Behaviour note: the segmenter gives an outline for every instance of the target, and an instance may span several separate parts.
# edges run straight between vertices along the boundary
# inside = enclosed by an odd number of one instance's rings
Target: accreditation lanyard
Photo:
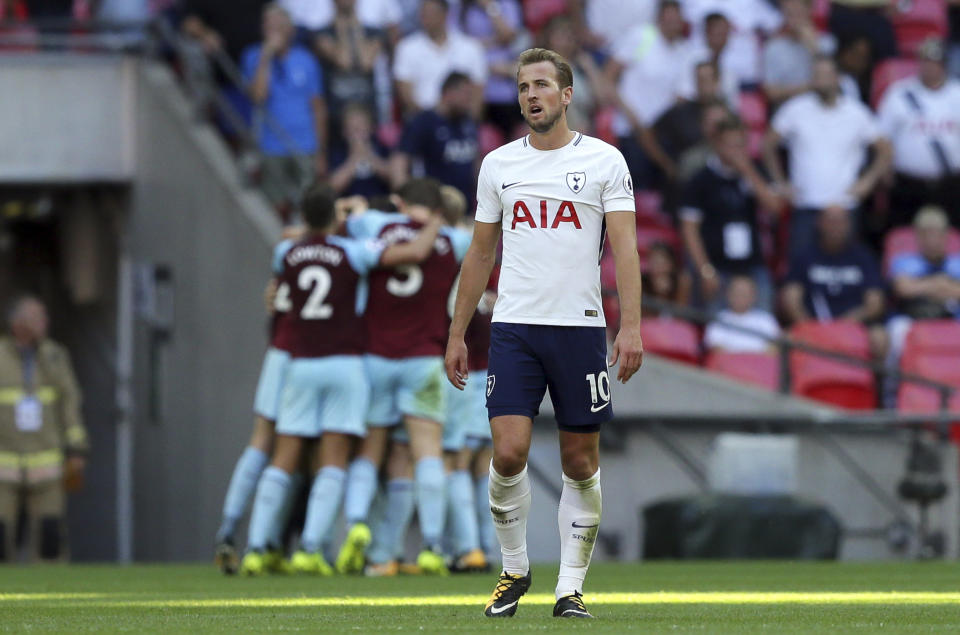
[[[37,432],[42,426],[43,421],[42,412],[42,404],[35,394],[36,380],[36,352],[31,349],[25,349],[20,352],[21,356],[22,374],[24,395],[15,406],[15,422],[18,429],[23,432]]]

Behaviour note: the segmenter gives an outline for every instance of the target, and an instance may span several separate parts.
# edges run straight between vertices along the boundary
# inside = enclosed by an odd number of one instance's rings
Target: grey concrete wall
[[[0,145],[0,182],[64,182],[127,181],[134,173],[133,105],[133,79],[136,61],[120,60],[115,56],[79,55],[22,55],[4,54],[0,70],[0,122],[4,122],[3,141]]]
[[[160,264],[172,268],[175,317],[170,341],[158,345],[151,359],[151,328],[139,320],[136,329],[135,520],[134,557],[143,560],[188,560],[209,558],[223,495],[233,464],[250,434],[252,398],[266,341],[266,318],[260,309],[263,286],[268,278],[271,244],[279,237],[280,225],[259,195],[243,190],[223,145],[211,130],[192,121],[189,110],[167,69],[146,63],[138,73],[136,121],[137,168],[132,195],[130,226],[130,251],[137,265]],[[155,417],[149,412],[150,391],[156,389],[160,407]]]
[[[634,559],[641,557],[643,535],[642,508],[661,499],[695,495],[703,491],[699,483],[642,427],[614,421],[610,427],[625,427],[621,448],[600,452],[604,506],[601,533],[617,534],[622,550],[619,558]],[[812,433],[800,433],[796,496],[823,505],[832,511],[846,529],[884,529],[894,520],[894,515],[877,500],[842,462]],[[887,433],[831,433],[832,437],[874,478],[882,490],[895,496],[898,481],[904,476],[909,443],[908,433],[898,431]],[[548,488],[534,480],[534,496],[528,538],[531,559],[538,561],[556,561],[560,552],[556,521],[556,500]],[[958,460],[955,446],[945,448],[944,474],[949,486],[947,498],[932,509],[931,526],[945,530],[949,557],[956,558],[958,551]],[[546,472],[556,486],[560,485],[561,472],[556,433],[544,424],[535,431],[530,460]],[[850,537],[842,540],[841,559],[872,560],[910,557],[913,551],[903,554],[892,551],[883,538]],[[672,430],[673,439],[703,465],[708,462],[713,441],[723,430]],[[609,559],[609,555],[598,545],[595,559]],[[917,520],[916,507],[904,504],[910,518]]]

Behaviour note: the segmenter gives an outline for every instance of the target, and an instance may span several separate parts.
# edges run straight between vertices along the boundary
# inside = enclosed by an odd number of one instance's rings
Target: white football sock
[[[556,595],[557,599],[577,592],[582,593],[583,584],[595,544],[601,517],[602,501],[599,469],[591,478],[581,481],[576,481],[563,474],[563,487],[558,510],[558,525],[561,542],[561,558]]]
[[[495,471],[491,462],[489,477],[489,501],[498,539],[501,546],[503,569],[506,573],[525,575],[529,570],[526,542],[526,528],[531,502],[531,491],[526,465],[519,474],[509,477],[502,476]]]

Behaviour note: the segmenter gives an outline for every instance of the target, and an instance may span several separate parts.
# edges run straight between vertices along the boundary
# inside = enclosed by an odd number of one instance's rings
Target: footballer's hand
[[[276,279],[271,278],[264,291],[264,301],[266,310],[268,315],[272,315],[277,311],[275,306],[278,290],[278,284]]]
[[[615,366],[619,360],[619,367],[617,380],[625,384],[641,366],[643,359],[643,347],[639,325],[629,327],[622,327],[615,340],[609,366]]]
[[[460,390],[464,390],[468,375],[468,352],[464,339],[451,336],[448,340],[444,363],[446,372],[448,379],[453,386]]]

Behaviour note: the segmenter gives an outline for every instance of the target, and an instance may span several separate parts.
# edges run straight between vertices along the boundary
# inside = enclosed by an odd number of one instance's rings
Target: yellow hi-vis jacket
[[[21,355],[11,338],[3,337],[0,341],[0,481],[34,483],[62,477],[65,452],[82,453],[88,451],[88,439],[80,413],[81,395],[66,348],[50,340],[40,341],[35,354],[32,387],[25,386]],[[25,400],[29,401],[31,417],[23,416]]]

